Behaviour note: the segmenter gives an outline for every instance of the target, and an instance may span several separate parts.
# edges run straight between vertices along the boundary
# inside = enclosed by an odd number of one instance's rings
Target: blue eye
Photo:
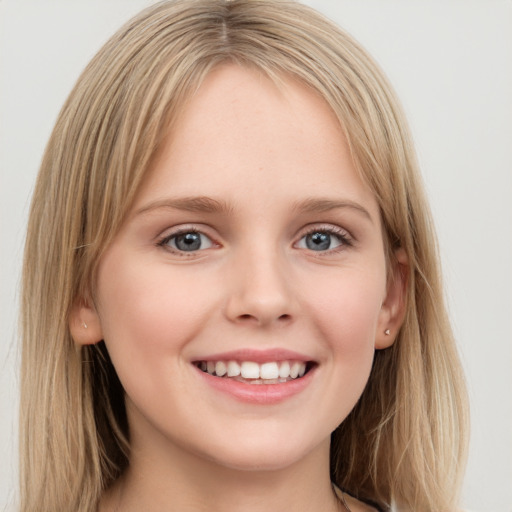
[[[349,245],[348,237],[326,230],[316,230],[307,234],[300,239],[297,247],[319,252],[322,251],[327,251],[335,249],[343,245]]]
[[[161,243],[162,246],[167,246],[175,250],[182,252],[190,252],[204,250],[212,247],[213,243],[211,239],[202,233],[194,231],[186,231],[166,237]]]

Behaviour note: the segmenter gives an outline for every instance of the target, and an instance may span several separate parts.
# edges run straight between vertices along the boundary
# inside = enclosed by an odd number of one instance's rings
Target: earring
[[[82,322],[83,327],[86,329],[88,328],[87,324],[84,322]]]
[[[386,329],[384,332],[384,333],[386,336],[390,335],[390,329]]]

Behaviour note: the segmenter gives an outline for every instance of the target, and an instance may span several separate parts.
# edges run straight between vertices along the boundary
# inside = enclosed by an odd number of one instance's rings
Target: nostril
[[[259,316],[246,313],[244,314],[238,315],[237,320],[243,322],[255,322],[259,324],[266,324],[271,322],[273,320],[269,317],[264,317],[264,315]],[[289,322],[292,317],[290,314],[283,314],[276,317],[275,320],[280,323]]]

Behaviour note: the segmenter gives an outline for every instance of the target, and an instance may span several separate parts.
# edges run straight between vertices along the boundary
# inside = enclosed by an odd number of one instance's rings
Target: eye
[[[192,230],[184,231],[168,236],[161,241],[159,245],[170,248],[176,251],[185,252],[191,252],[203,250],[213,247],[213,241],[205,234]]]
[[[319,252],[322,251],[328,251],[333,250],[345,245],[351,245],[347,232],[330,229],[315,229],[303,236],[299,241],[297,245],[298,248],[306,249]]]

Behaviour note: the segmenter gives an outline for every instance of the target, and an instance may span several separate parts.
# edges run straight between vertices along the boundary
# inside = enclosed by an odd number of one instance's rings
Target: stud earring
[[[84,322],[82,322],[83,327],[86,329],[88,328],[87,324]]]
[[[386,336],[390,335],[390,329],[386,329],[384,332],[384,333]]]

